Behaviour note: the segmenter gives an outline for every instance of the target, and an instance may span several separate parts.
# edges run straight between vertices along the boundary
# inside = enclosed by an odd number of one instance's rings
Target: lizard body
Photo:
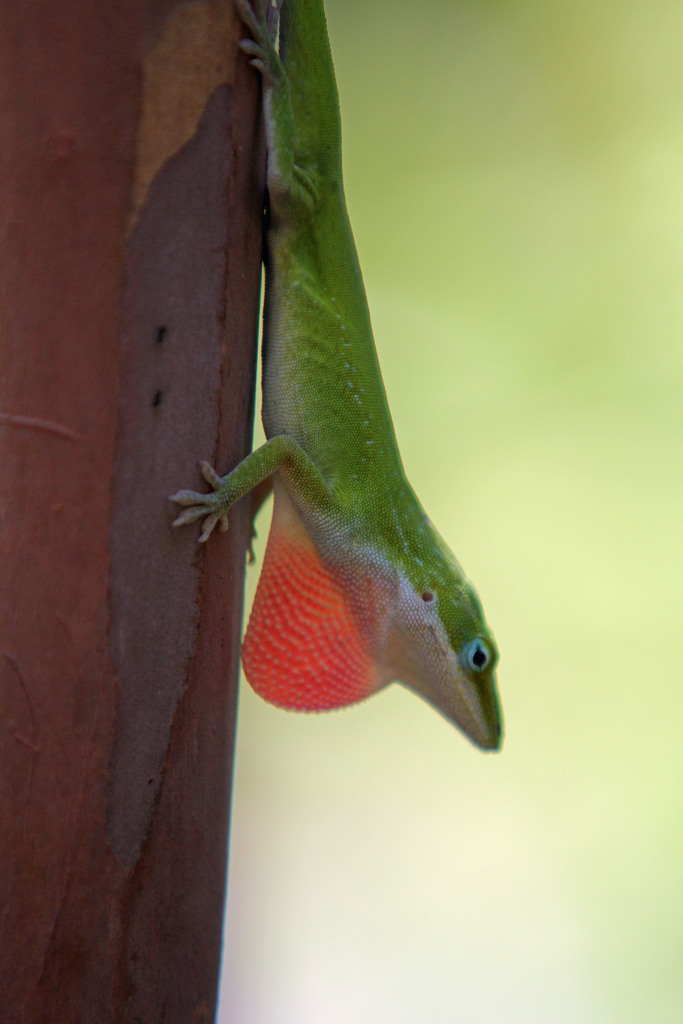
[[[267,442],[221,479],[206,462],[201,465],[214,493],[180,491],[172,499],[185,507],[175,526],[207,516],[200,540],[205,541],[217,523],[226,529],[229,506],[271,477],[275,494],[273,518],[264,563],[242,653],[246,677],[257,692],[282,707],[319,711],[353,703],[397,680],[430,702],[479,746],[493,750],[500,745],[502,728],[494,674],[497,652],[473,587],[421,507],[404,474],[377,359],[366,296],[344,198],[338,98],[322,0],[283,0],[279,53],[262,16],[247,0],[235,0],[236,9],[253,36],[240,44],[262,76],[268,156],[269,227],[267,241],[263,344],[263,419]]]

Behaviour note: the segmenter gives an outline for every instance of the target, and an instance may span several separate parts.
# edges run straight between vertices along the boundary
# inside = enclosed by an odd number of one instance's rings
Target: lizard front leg
[[[205,480],[214,488],[214,492],[204,493],[188,490],[180,490],[168,499],[185,508],[173,522],[172,526],[181,526],[205,517],[199,543],[205,543],[219,521],[221,530],[228,529],[228,511],[233,504],[276,472],[280,472],[296,507],[310,514],[327,511],[331,502],[330,490],[318,468],[298,444],[288,435],[277,435],[246,457],[229,473],[221,478],[207,461],[200,462],[201,471]]]

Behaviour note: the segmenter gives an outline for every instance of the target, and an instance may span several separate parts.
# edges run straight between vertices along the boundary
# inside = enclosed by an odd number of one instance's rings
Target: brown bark
[[[228,0],[203,0],[186,6],[166,0],[5,0],[0,6],[0,728],[0,1018],[3,1024],[212,1021],[220,954],[247,508],[235,508],[229,535],[212,538],[208,559],[196,547],[197,529],[170,530],[173,511],[165,496],[182,486],[201,486],[195,460],[206,456],[224,472],[249,450],[260,268],[262,147],[257,135],[257,80],[234,45],[242,32]]]

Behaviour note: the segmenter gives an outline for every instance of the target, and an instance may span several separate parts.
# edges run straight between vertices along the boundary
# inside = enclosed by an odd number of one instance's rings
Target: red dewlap
[[[249,683],[260,696],[278,706],[294,710],[319,711],[343,707],[364,699],[378,688],[378,675],[341,581],[324,565],[312,543],[303,532],[291,534],[278,530],[273,522],[254,604],[242,651],[243,666]]]

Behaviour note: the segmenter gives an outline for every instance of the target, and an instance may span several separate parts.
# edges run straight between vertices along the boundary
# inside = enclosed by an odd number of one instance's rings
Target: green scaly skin
[[[263,357],[263,421],[268,441],[221,479],[206,462],[200,465],[214,493],[180,491],[171,499],[187,507],[173,523],[178,526],[207,516],[200,540],[204,543],[217,523],[226,529],[228,508],[268,477],[293,506],[324,562],[353,581],[370,578],[380,582],[385,611],[375,653],[387,682],[396,679],[426,699],[484,749],[498,749],[502,733],[494,670],[498,655],[474,588],[425,514],[404,475],[376,354],[365,291],[344,199],[338,98],[322,0],[283,0],[279,55],[262,15],[245,0],[233,1],[252,38],[240,44],[263,79],[268,158],[269,228],[267,243]]]

